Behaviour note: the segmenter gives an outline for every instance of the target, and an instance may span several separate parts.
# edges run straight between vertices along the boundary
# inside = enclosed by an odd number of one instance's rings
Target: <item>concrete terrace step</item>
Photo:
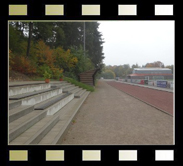
[[[34,85],[43,84],[47,84],[43,81],[39,82],[41,81],[32,81],[34,82],[30,81],[22,81],[24,82],[21,81],[19,82],[9,82],[9,87],[16,87],[21,86]]]
[[[21,100],[15,100],[17,101],[13,100],[9,100],[9,110],[11,110],[12,109],[20,106],[22,102]]]
[[[50,144],[55,144],[59,142],[62,138],[73,118],[86,98],[90,92],[85,90],[65,81],[60,82],[58,81],[53,82],[46,84],[42,82],[37,84],[36,83],[28,84],[30,83],[24,84],[19,83],[9,86],[14,90],[9,97],[9,145],[17,145],[44,144],[45,140],[49,139]],[[76,96],[80,99],[75,99]]]
[[[68,88],[74,86],[73,84],[68,83],[65,83],[61,84],[55,84],[50,86],[53,88],[63,88],[61,89]]]
[[[39,145],[50,145],[61,144],[63,137],[76,114],[83,103],[89,94],[90,92],[87,91],[80,99],[73,99],[70,103],[65,106],[55,114],[55,116],[59,115],[59,120],[55,126],[51,129],[39,143]]]
[[[66,81],[51,81],[50,83],[51,85],[60,84],[69,83]]]
[[[21,144],[19,145],[25,144],[29,145],[30,144],[38,144],[43,137],[53,128],[58,121],[59,120],[59,116],[47,116],[45,117],[38,122],[23,133],[20,135],[10,143],[10,145],[12,144],[16,145],[14,144]]]
[[[76,98],[80,98],[86,91],[86,89],[84,89],[74,94],[75,99]]]
[[[67,85],[71,85],[71,84],[67,82],[62,82],[64,83],[52,83],[51,86],[52,88],[59,87],[63,87]]]
[[[66,93],[61,93],[61,94],[54,96],[50,98],[48,98],[48,99],[34,105],[34,109],[37,110],[39,110],[36,108],[42,107],[42,105],[46,104],[51,101],[54,100],[55,100],[60,97],[64,95]]]
[[[50,88],[53,89],[47,92],[42,93],[35,95],[25,98],[22,99],[22,103],[20,104],[25,105],[34,105],[41,102],[49,99],[60,94],[62,94],[62,89],[60,88]]]
[[[55,88],[51,88],[37,91],[26,93],[13,96],[10,96],[9,99],[12,100],[18,100],[28,97],[36,95],[47,92],[57,89],[59,89],[57,87]]]
[[[40,103],[39,105],[35,106],[35,108],[33,109],[38,110],[43,110],[49,107],[59,101],[70,95],[71,94],[62,94],[60,95],[50,99],[49,100],[44,102],[45,103]]]
[[[32,92],[41,90],[45,89],[49,89],[50,88],[50,84],[40,83],[42,84],[38,83],[36,84],[30,84],[14,85],[12,86],[11,84],[9,87],[9,96],[13,96],[22,94]]]
[[[9,124],[9,142],[10,142],[20,135],[21,134],[32,126],[36,123],[38,122],[46,116],[46,111],[32,111],[32,112],[14,121]]]
[[[59,116],[55,116],[57,117],[48,117],[46,118],[50,118],[47,124],[43,125],[41,129],[34,134],[34,135],[25,142],[25,144],[38,144],[44,137],[56,124],[59,120]],[[37,124],[35,127],[37,128]]]
[[[37,110],[46,110],[47,114],[48,115],[52,115],[56,113],[58,111],[68,103],[74,98],[74,94],[68,93],[66,94],[62,94],[53,98],[51,98],[48,100],[44,102],[37,105],[36,104],[34,109]]]
[[[76,85],[71,84],[67,84],[62,86],[61,85],[62,89],[72,87]]]
[[[15,120],[29,113],[34,110],[34,106],[31,106],[27,105],[29,106],[20,106],[10,110],[9,113],[9,123],[10,123]]]
[[[78,86],[70,86],[72,87],[63,88],[63,93],[67,93],[78,88]]]
[[[58,87],[62,88],[67,85],[70,85],[66,83],[64,84],[52,85],[51,84],[51,88],[58,88]]]
[[[79,88],[79,87],[75,89],[68,92],[75,94],[83,89],[81,88]]]

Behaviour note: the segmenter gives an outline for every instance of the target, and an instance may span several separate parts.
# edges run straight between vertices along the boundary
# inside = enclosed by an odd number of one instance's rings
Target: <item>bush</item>
[[[14,65],[14,61],[15,55],[11,52],[13,51],[9,50],[9,70],[12,70],[12,66]]]
[[[44,64],[44,65],[39,66],[37,72],[39,76],[42,76],[45,72],[46,71],[50,74],[52,75],[52,71],[48,65]]]
[[[58,80],[61,76],[62,74],[63,76],[63,69],[56,68],[52,68],[53,78]]]
[[[46,71],[45,72],[43,75],[45,79],[50,79],[51,78],[51,74]]]
[[[72,72],[64,72],[64,76],[70,78],[71,78],[78,81],[78,77]]]
[[[13,70],[19,72],[23,74],[32,75],[36,74],[36,67],[35,63],[30,60],[24,56],[17,56],[12,54],[9,55],[10,57],[9,56],[10,60],[10,70]]]

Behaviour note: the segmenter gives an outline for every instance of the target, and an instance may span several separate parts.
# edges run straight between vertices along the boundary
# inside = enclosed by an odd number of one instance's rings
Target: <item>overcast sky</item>
[[[103,45],[103,52],[105,57],[104,62],[107,65],[118,65],[129,64],[130,66],[136,63],[141,66],[155,61],[159,61],[163,62],[165,66],[174,64],[174,21],[99,21],[100,25],[98,30],[102,33],[105,42]]]

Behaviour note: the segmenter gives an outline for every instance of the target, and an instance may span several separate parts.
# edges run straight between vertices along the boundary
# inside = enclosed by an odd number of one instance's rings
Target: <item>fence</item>
[[[174,83],[173,81],[159,80],[151,80],[137,79],[119,79],[120,82],[125,82],[137,84],[141,84],[150,86],[154,86],[158,87],[165,88],[173,89]]]

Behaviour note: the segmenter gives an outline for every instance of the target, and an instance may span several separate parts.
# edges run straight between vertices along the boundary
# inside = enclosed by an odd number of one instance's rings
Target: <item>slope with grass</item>
[[[73,79],[68,77],[64,77],[64,80],[70,83],[80,87],[81,88],[85,89],[92,92],[94,91],[94,87],[87,85],[83,83],[77,81]]]

